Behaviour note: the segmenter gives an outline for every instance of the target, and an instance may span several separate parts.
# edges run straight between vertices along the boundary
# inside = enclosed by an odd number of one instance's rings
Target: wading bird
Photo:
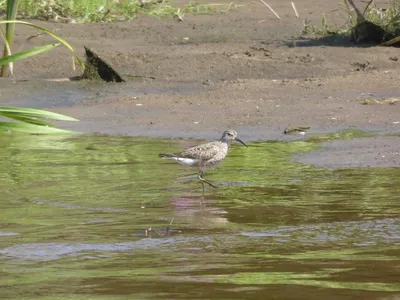
[[[233,130],[227,130],[222,135],[221,139],[207,143],[196,146],[188,149],[182,152],[173,154],[159,154],[160,157],[163,158],[171,159],[183,165],[187,166],[191,166],[198,167],[200,171],[197,177],[202,181],[203,193],[204,191],[204,182],[212,187],[217,188],[215,185],[208,181],[203,178],[205,168],[207,167],[216,165],[224,159],[228,153],[230,146],[233,141],[237,141],[241,143],[247,147],[245,143],[237,137],[237,132]]]

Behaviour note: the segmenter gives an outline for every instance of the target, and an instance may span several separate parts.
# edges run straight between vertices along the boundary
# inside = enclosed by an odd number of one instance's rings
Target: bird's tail
[[[175,155],[171,154],[159,154],[159,157],[164,158],[172,158],[177,157]]]

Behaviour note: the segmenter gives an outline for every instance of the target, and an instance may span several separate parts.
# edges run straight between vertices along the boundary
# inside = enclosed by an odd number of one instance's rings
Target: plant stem
[[[9,51],[11,51],[13,42],[14,34],[15,23],[7,23],[6,26],[6,38],[8,43],[9,49],[7,49],[7,45],[4,46],[3,54],[3,58],[9,55]],[[7,0],[6,19],[7,20],[15,20],[16,18],[17,11],[18,5],[19,0]],[[5,77],[9,75],[9,66],[7,65],[3,65],[0,72],[0,77]]]

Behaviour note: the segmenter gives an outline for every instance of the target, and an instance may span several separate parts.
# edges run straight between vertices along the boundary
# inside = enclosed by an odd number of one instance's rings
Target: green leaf
[[[20,117],[32,117],[46,119],[50,119],[66,121],[79,121],[76,119],[71,117],[56,113],[48,111],[37,109],[30,108],[10,107],[0,107],[0,114],[5,113],[10,113],[16,115]]]
[[[61,43],[65,45],[73,54],[83,70],[85,69],[85,64],[77,54],[70,44],[65,40],[51,31],[45,28],[32,23],[16,20],[0,20],[0,24],[21,24],[33,27],[45,32],[56,39]]]
[[[54,127],[55,125],[49,122],[44,121],[34,118],[32,118],[28,116],[24,116],[21,114],[16,114],[10,113],[0,112],[0,115],[2,115],[9,118],[23,122],[37,125],[39,126],[43,126]]]
[[[66,130],[50,127],[34,125],[34,124],[15,122],[0,122],[0,130],[9,130],[15,132],[20,132],[36,134],[49,134],[68,133],[73,133],[72,131]]]
[[[3,57],[5,58],[0,59],[0,65],[4,65],[10,63],[10,62],[14,62],[28,58],[28,57],[40,54],[40,53],[48,51],[60,45],[60,43],[55,43],[57,44],[50,44],[33,48],[16,53],[13,54],[9,56]]]

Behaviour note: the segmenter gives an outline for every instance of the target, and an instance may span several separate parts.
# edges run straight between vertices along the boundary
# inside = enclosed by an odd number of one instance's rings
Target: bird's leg
[[[200,172],[198,176],[199,179],[201,180],[203,188],[203,193],[204,191],[204,182],[211,186],[211,187],[216,188],[218,187],[214,185],[210,182],[204,179],[203,178],[204,171],[202,170],[200,170]]]
[[[203,208],[204,204],[204,182],[203,184],[203,192],[201,196],[200,203],[200,207]]]

